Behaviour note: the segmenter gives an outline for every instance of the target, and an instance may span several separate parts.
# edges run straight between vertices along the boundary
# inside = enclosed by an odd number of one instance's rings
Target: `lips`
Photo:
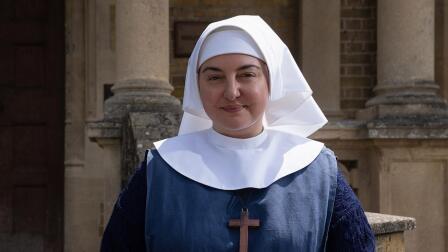
[[[245,108],[247,108],[247,105],[225,105],[227,106],[222,106],[221,109],[229,113],[235,113],[240,111],[244,109]]]

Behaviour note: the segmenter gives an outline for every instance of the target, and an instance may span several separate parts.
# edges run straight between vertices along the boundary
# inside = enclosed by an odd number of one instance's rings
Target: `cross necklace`
[[[249,216],[249,212],[248,208],[243,207],[241,211],[240,218],[241,219],[233,219],[229,220],[228,225],[231,228],[240,228],[240,237],[239,248],[239,252],[247,252],[248,250],[248,236],[249,230],[247,230],[251,227],[259,227],[260,225],[260,220],[258,219],[250,219]]]

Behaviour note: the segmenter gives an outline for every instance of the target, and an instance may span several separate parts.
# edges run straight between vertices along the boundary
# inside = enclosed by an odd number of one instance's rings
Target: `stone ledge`
[[[448,138],[448,118],[446,117],[433,116],[421,117],[415,116],[417,117],[388,117],[371,121],[367,123],[368,134],[369,138],[389,138],[426,139],[444,139]]]
[[[448,117],[431,116],[425,117],[410,117],[387,117],[370,121],[358,120],[348,120],[330,121],[323,127],[312,135],[311,134],[310,138],[323,141],[328,140],[355,140],[378,139],[448,139]]]
[[[360,120],[329,120],[329,122],[316,132],[309,137],[315,139],[323,140],[338,139],[350,140],[367,139],[367,131],[365,126],[365,122]]]
[[[375,235],[386,234],[390,233],[403,232],[407,230],[411,230],[416,228],[416,222],[415,218],[399,216],[391,215],[376,213],[366,212],[367,219]]]
[[[101,146],[102,146],[106,145],[112,141],[118,141],[121,139],[122,135],[122,124],[117,122],[111,122],[101,121],[99,122],[92,122],[87,124],[87,134],[90,140],[94,142],[96,142]]]

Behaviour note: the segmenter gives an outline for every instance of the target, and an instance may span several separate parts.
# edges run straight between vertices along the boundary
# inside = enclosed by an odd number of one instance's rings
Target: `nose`
[[[226,88],[224,92],[224,97],[229,100],[232,101],[236,99],[240,96],[240,90],[239,83],[233,78],[231,78],[226,84]]]

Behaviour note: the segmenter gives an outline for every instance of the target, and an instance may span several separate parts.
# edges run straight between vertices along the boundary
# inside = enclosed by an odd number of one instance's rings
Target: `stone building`
[[[140,159],[143,152],[153,141],[176,134],[188,54],[201,30],[209,22],[240,14],[256,14],[265,19],[288,45],[314,92],[314,96],[329,119],[329,123],[311,137],[325,143],[337,153],[343,171],[367,211],[416,217],[418,229],[405,234],[407,251],[448,251],[448,92],[448,0],[272,0],[268,1],[168,0],[5,0],[0,3],[0,172],[0,250],[57,251],[98,251],[101,236],[121,187]]]

